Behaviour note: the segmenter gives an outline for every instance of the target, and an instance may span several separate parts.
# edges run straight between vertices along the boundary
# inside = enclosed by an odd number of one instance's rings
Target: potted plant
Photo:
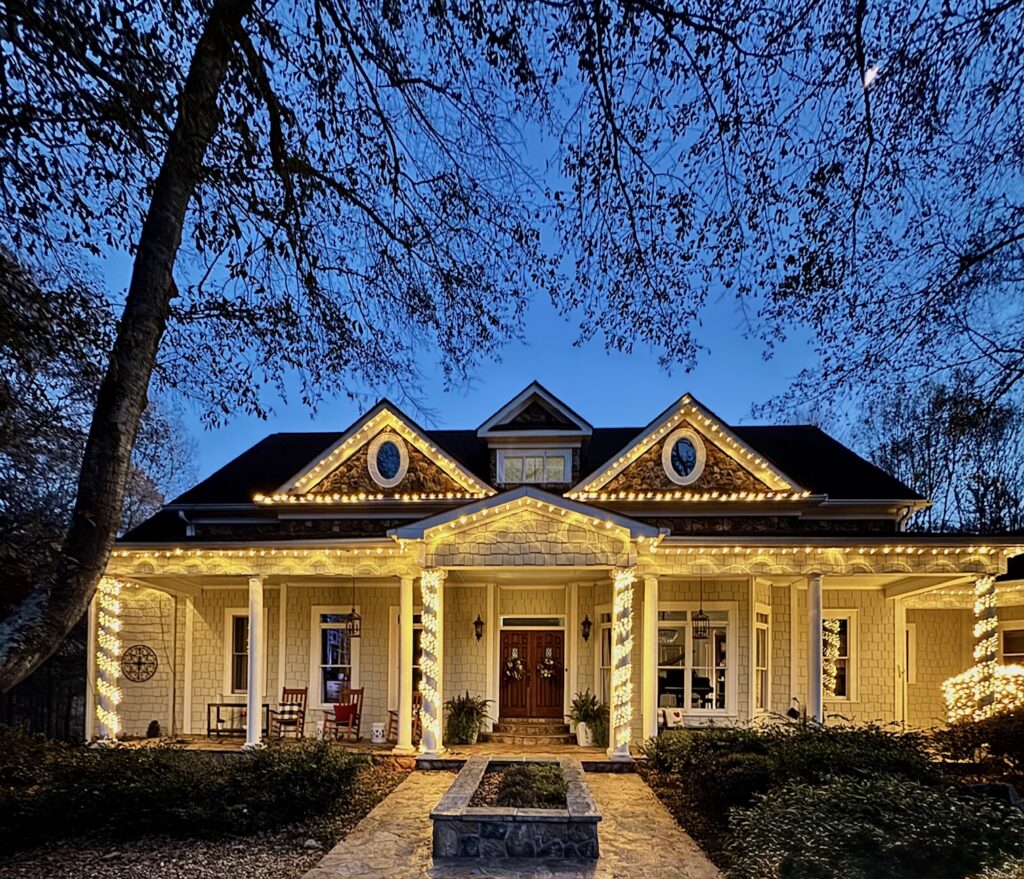
[[[599,705],[596,695],[587,690],[574,694],[570,707],[569,719],[575,726],[576,739],[579,746],[590,747],[593,743],[592,727],[599,714]]]
[[[445,702],[445,708],[448,712],[445,730],[445,742],[453,744],[475,744],[484,722],[488,718],[487,710],[490,700],[471,695],[468,691],[463,695],[457,696]]]

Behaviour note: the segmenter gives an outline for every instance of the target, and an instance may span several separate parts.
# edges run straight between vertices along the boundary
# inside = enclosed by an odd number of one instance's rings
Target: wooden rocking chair
[[[323,737],[337,740],[348,739],[358,742],[362,739],[360,731],[364,689],[343,689],[339,695],[339,700],[332,710],[324,710]]]
[[[412,739],[414,745],[421,740],[421,723],[422,693],[417,690],[412,693]],[[388,742],[398,742],[398,710],[388,710],[387,738]]]
[[[308,688],[294,689],[284,688],[278,710],[269,710],[269,737],[274,738],[284,738],[290,736],[300,740],[304,734],[304,725]]]

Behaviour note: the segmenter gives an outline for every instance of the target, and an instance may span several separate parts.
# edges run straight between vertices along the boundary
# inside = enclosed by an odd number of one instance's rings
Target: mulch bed
[[[94,836],[59,841],[0,860],[0,879],[11,879],[15,877],[77,879],[173,879],[188,877],[219,879],[295,879],[316,865],[328,850],[340,840],[408,775],[408,771],[380,763],[363,771],[349,798],[328,814],[274,830],[243,837],[216,839],[189,839],[148,836],[133,840]]]
[[[484,807],[496,805],[496,799],[500,785],[504,776],[504,772],[499,770],[485,772],[478,787],[470,801],[469,805],[473,807]]]

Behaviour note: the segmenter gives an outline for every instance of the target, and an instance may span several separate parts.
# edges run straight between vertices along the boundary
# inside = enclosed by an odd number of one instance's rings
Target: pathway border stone
[[[434,862],[431,853],[432,830],[429,815],[454,780],[450,772],[413,772],[313,869],[303,879],[503,879],[720,879],[720,874],[693,840],[679,826],[638,775],[593,773],[587,779],[603,820],[601,826],[601,856],[597,861],[571,862],[552,860],[498,860],[480,859],[462,863]]]

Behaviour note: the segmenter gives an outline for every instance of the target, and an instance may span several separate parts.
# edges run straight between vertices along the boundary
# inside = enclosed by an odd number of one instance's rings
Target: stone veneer
[[[532,858],[593,860],[599,856],[598,823],[601,818],[587,784],[581,762],[575,758],[563,757],[557,760],[567,783],[567,809],[547,809],[492,807],[471,807],[469,803],[488,767],[501,767],[514,761],[482,757],[471,757],[430,815],[433,823],[433,853],[435,858]]]

